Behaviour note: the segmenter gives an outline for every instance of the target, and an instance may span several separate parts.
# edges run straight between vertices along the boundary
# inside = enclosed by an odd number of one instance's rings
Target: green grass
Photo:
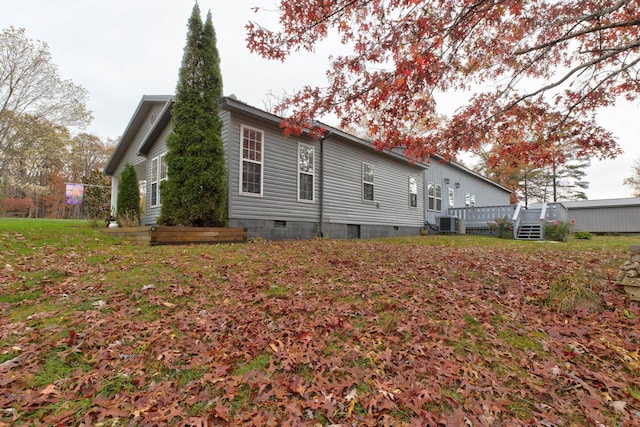
[[[20,353],[13,351],[12,352],[8,352],[3,354],[0,354],[0,364],[8,360],[10,360],[18,356],[19,356]],[[4,345],[1,341],[0,344]]]
[[[175,369],[169,370],[165,372],[166,377],[171,380],[176,382],[176,383],[179,388],[183,388],[193,381],[200,380],[207,371],[207,368],[189,368],[185,369]]]
[[[86,362],[81,355],[74,353],[68,353],[64,359],[60,355],[56,349],[46,354],[44,362],[38,371],[29,382],[30,387],[41,388],[60,380],[69,378],[74,372],[77,369],[84,371],[91,369],[92,365]]]
[[[14,293],[9,293],[0,295],[0,303],[4,303],[13,304],[18,303],[24,301],[32,301],[38,299],[42,295],[42,291],[38,290],[33,290],[35,291],[30,291]]]
[[[465,328],[465,332],[469,333],[480,338],[484,337],[485,334],[481,324],[478,320],[476,320],[474,316],[470,314],[464,314],[463,319],[466,324]]]
[[[238,365],[234,371],[233,370],[234,375],[241,376],[250,373],[254,371],[264,371],[270,363],[271,355],[267,353],[264,353],[250,360],[245,363]]]
[[[116,374],[115,376],[105,379],[102,383],[100,389],[99,394],[107,398],[112,398],[123,392],[131,392],[137,389],[137,385],[135,384],[130,376],[122,374]]]
[[[286,286],[276,285],[271,285],[265,292],[265,296],[272,298],[280,298],[286,296],[289,292],[288,288]]]
[[[536,353],[543,353],[543,347],[541,343],[527,335],[527,334],[506,329],[508,330],[499,331],[498,336],[503,342],[513,348],[520,350],[530,351]]]

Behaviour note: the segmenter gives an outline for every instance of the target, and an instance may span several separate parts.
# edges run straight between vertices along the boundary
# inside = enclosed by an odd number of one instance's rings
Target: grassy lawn
[[[0,219],[0,425],[311,425],[513,425],[633,425],[640,417],[640,307],[612,283],[631,243],[640,243],[640,237],[601,236],[562,243],[518,241],[468,236],[425,236],[382,240],[255,242],[231,245],[143,246],[111,237],[84,222]]]

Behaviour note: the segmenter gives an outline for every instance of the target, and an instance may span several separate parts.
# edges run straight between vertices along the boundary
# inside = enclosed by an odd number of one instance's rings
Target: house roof
[[[278,125],[282,122],[283,118],[252,106],[232,98],[224,97],[222,100],[222,109],[241,112],[258,120]],[[319,125],[326,129],[325,136],[327,137],[338,138],[344,141],[358,145],[373,151],[380,151],[371,145],[370,141],[360,138],[328,125],[318,122]],[[384,154],[405,162],[409,160],[399,152],[384,151]],[[428,164],[416,162],[416,166],[423,168],[428,168]]]
[[[606,199],[588,200],[566,201],[559,202],[569,209],[591,209],[600,208],[623,207],[640,206],[640,197],[634,198],[626,198]]]
[[[134,113],[118,143],[111,157],[105,166],[104,171],[106,175],[113,175],[126,153],[140,127],[141,126],[153,105],[160,103],[166,104],[174,98],[170,95],[144,95],[136,108]],[[156,125],[151,130],[157,127],[157,120]],[[146,136],[148,140],[149,135]]]
[[[137,154],[144,156],[148,155],[149,151],[166,126],[170,122],[171,116],[171,112],[173,105],[173,97],[172,99],[167,100],[165,106],[156,119],[148,133],[140,146]]]
[[[137,155],[146,156],[159,135],[170,120],[171,111],[174,97],[170,95],[146,95],[143,96],[113,154],[104,170],[107,175],[113,175],[118,165],[121,161],[152,106],[164,102],[165,106],[139,147]],[[222,97],[221,108],[226,110],[240,112],[260,121],[279,125],[283,118],[229,97]],[[327,130],[326,135],[360,146],[373,151],[378,151],[369,141],[323,123],[318,123]],[[446,160],[440,156],[432,156],[434,161],[443,162],[463,172],[493,185],[506,192],[511,193],[509,189],[500,185],[454,161]],[[402,149],[391,151],[384,151],[383,153],[402,161],[409,161],[402,153]],[[429,168],[428,163],[417,162],[416,166],[423,168]]]

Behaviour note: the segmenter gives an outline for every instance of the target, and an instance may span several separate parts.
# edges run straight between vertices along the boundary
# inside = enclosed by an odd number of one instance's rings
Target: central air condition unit
[[[439,218],[439,231],[442,233],[457,233],[457,222],[458,218],[450,216],[443,216]]]
[[[443,216],[438,218],[439,222],[439,233],[447,233],[466,234],[466,229],[464,220],[451,216]]]

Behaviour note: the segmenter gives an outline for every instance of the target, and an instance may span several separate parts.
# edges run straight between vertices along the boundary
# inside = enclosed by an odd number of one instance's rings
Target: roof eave
[[[173,104],[173,97],[167,101],[165,106],[159,115],[159,116],[142,143],[137,153],[140,156],[147,156],[151,148],[167,125],[170,121],[171,117],[171,112]]]
[[[144,95],[141,99],[134,113],[126,127],[114,151],[103,170],[106,175],[111,176],[114,174],[132,142],[152,103],[166,102],[174,98],[169,95]]]
[[[325,135],[329,135],[334,137],[338,137],[346,141],[383,154],[395,158],[404,162],[408,162],[422,168],[428,168],[428,164],[417,162],[410,162],[408,158],[400,154],[389,151],[380,151],[373,146],[370,141],[363,139],[345,132],[337,128],[318,122],[319,126],[325,129]],[[266,112],[237,100],[225,96],[222,100],[222,108],[228,110],[241,112],[250,115],[256,119],[273,124],[279,125],[284,119],[274,114]],[[303,132],[308,134],[308,130]]]

